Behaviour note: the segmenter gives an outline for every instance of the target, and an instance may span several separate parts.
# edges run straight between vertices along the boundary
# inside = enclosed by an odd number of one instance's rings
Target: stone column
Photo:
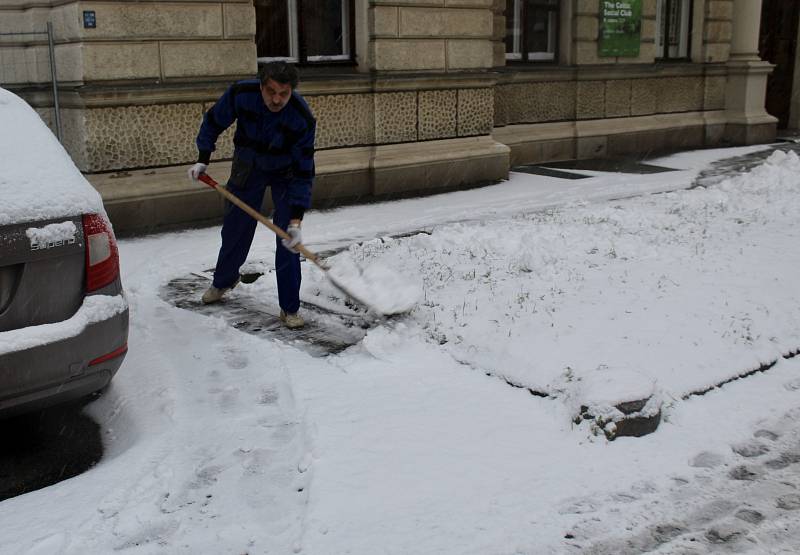
[[[725,107],[727,120],[725,139],[735,144],[755,144],[774,140],[776,132],[777,119],[767,113],[765,109],[766,80],[774,66],[758,58],[758,44],[760,25],[762,0],[734,0],[733,11],[731,49],[730,58],[727,64],[728,72]]]
[[[761,14],[762,0],[734,0],[733,13],[733,25],[731,43],[731,59],[759,61],[758,52],[759,29]]]

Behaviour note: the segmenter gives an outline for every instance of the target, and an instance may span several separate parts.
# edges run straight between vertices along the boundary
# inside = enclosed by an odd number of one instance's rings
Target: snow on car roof
[[[34,110],[18,96],[0,87],[0,225],[53,219],[74,216],[86,213],[105,213],[100,195],[82,175],[60,143]]]

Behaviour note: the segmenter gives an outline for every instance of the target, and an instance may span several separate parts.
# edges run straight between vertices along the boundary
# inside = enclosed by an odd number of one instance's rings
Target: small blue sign
[[[83,24],[84,28],[96,28],[96,11],[83,11]]]

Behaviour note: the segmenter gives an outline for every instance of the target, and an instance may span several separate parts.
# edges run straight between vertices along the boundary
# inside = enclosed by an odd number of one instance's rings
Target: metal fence
[[[53,103],[56,132],[59,141],[62,141],[62,128],[60,108],[58,88],[55,53],[53,33],[53,27],[51,22],[47,22],[46,30],[41,32],[6,32],[0,33],[0,52],[2,52],[3,40],[1,39],[8,38],[12,39],[17,38],[24,41],[30,38],[34,39],[46,37],[47,42],[49,73],[49,80],[52,90]]]

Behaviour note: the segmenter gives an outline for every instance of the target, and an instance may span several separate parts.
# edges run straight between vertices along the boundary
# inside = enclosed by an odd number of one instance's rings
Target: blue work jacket
[[[208,164],[218,136],[236,121],[237,125],[233,140],[235,147],[234,157],[239,163],[252,164],[253,168],[273,178],[288,183],[289,205],[310,208],[311,189],[315,173],[314,158],[314,147],[316,122],[310,109],[304,99],[294,90],[288,103],[281,111],[274,113],[267,108],[261,95],[259,80],[253,79],[234,83],[205,114],[196,141],[199,153],[198,161]]]

